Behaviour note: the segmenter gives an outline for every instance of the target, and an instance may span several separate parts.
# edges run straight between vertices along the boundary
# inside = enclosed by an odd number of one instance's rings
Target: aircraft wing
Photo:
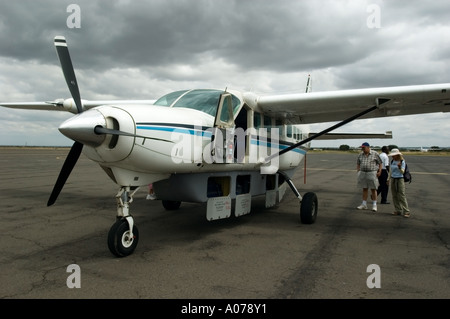
[[[300,124],[341,121],[372,107],[376,105],[377,109],[360,118],[371,118],[439,112],[450,112],[450,83],[440,84],[364,89],[318,92],[264,96],[259,96],[256,101],[256,109],[266,114],[286,119],[290,124]]]
[[[52,101],[44,102],[32,102],[10,103],[0,103],[0,106],[17,109],[41,110],[56,111],[63,111],[70,112],[76,114],[77,112],[76,106],[73,99],[60,99]],[[125,105],[148,104],[152,104],[157,100],[98,100],[96,101],[82,100],[82,105],[85,110],[98,106],[103,105]]]
[[[40,110],[47,110],[64,111],[68,111],[61,106],[63,105],[59,106],[45,102],[21,102],[19,103],[0,103],[0,106],[17,109],[21,109]]]

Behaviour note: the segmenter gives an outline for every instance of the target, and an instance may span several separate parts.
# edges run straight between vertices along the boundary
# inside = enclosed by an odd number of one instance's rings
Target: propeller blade
[[[76,78],[73,66],[65,38],[61,36],[56,36],[54,39],[54,43],[66,82],[76,105],[78,113],[80,113],[83,111],[82,107],[81,98]]]
[[[75,142],[72,147],[64,163],[54,187],[47,204],[48,207],[54,204],[57,198],[69,176],[79,157],[83,147],[83,143]]]

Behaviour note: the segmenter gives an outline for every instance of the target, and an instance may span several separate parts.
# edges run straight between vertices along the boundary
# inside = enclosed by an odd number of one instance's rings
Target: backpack
[[[407,182],[411,183],[412,181],[412,177],[407,164],[405,162],[405,170],[403,174],[404,180],[406,182]]]
[[[407,182],[411,183],[412,181],[412,176],[409,170],[407,163],[405,163],[405,169],[403,175],[404,181]],[[391,165],[393,161],[392,159],[391,163]]]

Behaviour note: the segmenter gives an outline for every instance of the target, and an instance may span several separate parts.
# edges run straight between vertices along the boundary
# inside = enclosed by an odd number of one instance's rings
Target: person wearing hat
[[[379,184],[378,178],[381,174],[382,168],[382,163],[381,159],[379,155],[376,151],[371,150],[369,143],[366,142],[361,145],[362,150],[357,158],[357,164],[358,178],[357,182],[358,186],[363,189],[362,196],[362,201],[361,205],[356,208],[360,210],[364,209],[368,209],[367,204],[368,194],[368,190],[371,189],[372,211],[377,212],[377,191]]]
[[[410,212],[407,201],[406,197],[405,186],[403,175],[405,171],[406,165],[403,155],[398,149],[394,148],[387,156],[392,156],[393,160],[391,161],[390,168],[390,181],[392,198],[395,209],[392,215],[402,215],[407,218],[411,217],[410,216]]]

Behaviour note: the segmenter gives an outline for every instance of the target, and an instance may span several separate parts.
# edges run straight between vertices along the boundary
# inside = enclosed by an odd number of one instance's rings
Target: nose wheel
[[[133,200],[133,196],[139,188],[135,188],[131,193],[131,187],[122,187],[116,196],[117,206],[117,221],[112,226],[108,234],[108,247],[112,254],[118,257],[124,257],[133,253],[138,243],[139,237],[139,233],[137,228],[134,224],[133,218],[129,213],[129,206]]]
[[[130,229],[130,225],[126,218],[121,218],[116,221],[112,226],[108,234],[108,247],[112,254],[118,257],[124,257],[129,255],[133,253],[138,243],[139,237],[139,233],[137,227],[133,225],[131,233]],[[131,216],[128,218],[132,218]]]

